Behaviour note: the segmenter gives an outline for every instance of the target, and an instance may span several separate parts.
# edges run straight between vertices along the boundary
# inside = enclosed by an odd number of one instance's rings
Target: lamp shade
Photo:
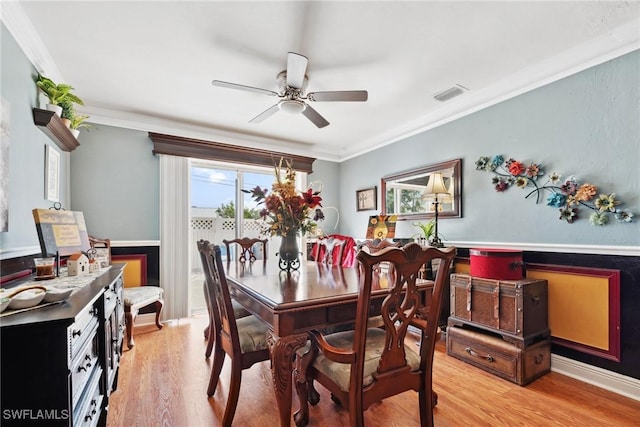
[[[444,182],[442,174],[440,172],[436,172],[431,175],[423,194],[433,195],[442,194],[450,194]]]

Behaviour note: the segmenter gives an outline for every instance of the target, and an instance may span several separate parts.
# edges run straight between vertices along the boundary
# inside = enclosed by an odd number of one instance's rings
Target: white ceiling
[[[38,71],[60,82],[72,84],[87,106],[79,110],[90,115],[92,122],[268,149],[340,161],[444,123],[613,58],[640,48],[640,0],[620,1],[538,2],[328,1],[191,2],[187,1],[70,2],[44,1],[2,2],[2,19]],[[274,104],[278,98],[212,86],[210,81],[217,79],[276,91],[276,75],[285,68],[289,50],[308,56],[308,91],[367,89],[370,99],[364,103],[313,103],[313,107],[331,123],[320,130],[303,116],[279,112],[258,125],[247,121]],[[434,100],[432,95],[458,84],[470,89],[462,95],[445,103]]]

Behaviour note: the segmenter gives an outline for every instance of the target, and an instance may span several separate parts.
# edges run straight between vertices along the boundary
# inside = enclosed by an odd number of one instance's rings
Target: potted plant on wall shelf
[[[71,119],[70,126],[70,130],[76,139],[79,135],[79,128],[84,128],[88,129],[92,126],[88,123],[85,121],[91,116],[85,115],[78,115],[74,114]]]
[[[73,104],[85,105],[79,97],[72,93],[73,87],[67,84],[57,84],[52,80],[39,74],[36,84],[45,94],[48,98],[47,110],[56,112],[61,118],[70,120],[73,115]]]

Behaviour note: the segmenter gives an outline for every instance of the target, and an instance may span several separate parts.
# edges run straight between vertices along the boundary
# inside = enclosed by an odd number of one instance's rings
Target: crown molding
[[[0,4],[0,18],[14,38],[33,66],[40,74],[45,75],[55,81],[64,81],[60,71],[45,46],[42,40],[25,13],[18,1],[2,1]]]
[[[161,134],[174,135],[179,137],[206,140],[214,140],[237,146],[279,152],[284,151],[288,154],[310,157],[336,162],[340,160],[338,155],[319,150],[311,150],[309,146],[302,146],[299,141],[290,141],[282,139],[278,139],[219,129],[207,126],[188,124],[164,118],[159,118],[142,114],[125,112],[93,107],[82,107],[79,111],[83,114],[90,115],[90,123]],[[317,157],[312,155],[318,151]]]

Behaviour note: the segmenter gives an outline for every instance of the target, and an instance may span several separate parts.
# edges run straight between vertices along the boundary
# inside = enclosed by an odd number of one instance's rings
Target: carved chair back
[[[388,247],[401,247],[401,242],[394,242],[387,240],[373,239],[375,240],[366,240],[358,244],[359,250],[365,251],[371,254],[374,254]],[[379,280],[383,281],[388,280],[393,280],[395,272],[392,265],[388,263],[381,263],[375,267],[375,272],[377,275]]]
[[[387,240],[373,239],[375,240],[365,240],[358,243],[358,250],[364,250],[370,253],[375,253],[379,251],[388,247],[401,247],[401,242],[394,242]]]
[[[351,426],[363,426],[363,412],[372,404],[390,396],[409,390],[419,391],[421,427],[433,425],[433,410],[432,371],[433,355],[438,334],[438,320],[442,304],[446,275],[457,250],[452,247],[442,250],[431,247],[424,248],[413,242],[401,248],[390,247],[373,254],[361,250],[357,255],[359,272],[360,290],[354,332],[343,332],[325,336],[316,330],[310,333],[313,343],[311,351],[302,356],[299,369],[305,373],[296,379],[301,408],[295,419],[303,424],[308,420],[307,385],[313,380],[320,382],[349,410]],[[368,328],[371,293],[376,290],[376,269],[380,263],[389,263],[396,272],[381,306],[381,314],[384,328]],[[442,267],[438,270],[428,308],[424,306],[424,300],[418,288],[418,272],[423,265],[434,259],[439,259]],[[418,354],[404,343],[410,325],[420,329],[421,342]],[[314,359],[319,349],[323,357]],[[339,368],[343,364],[351,365],[349,369]],[[304,358],[314,361],[305,366]],[[373,355],[378,355],[375,360],[370,360]]]
[[[235,243],[240,246],[239,256],[235,258],[244,264],[247,260],[251,263],[257,260],[256,252],[253,248],[257,245],[262,245],[262,249],[263,263],[266,264],[267,256],[267,239],[263,239],[243,237],[229,240],[224,239],[223,242],[225,246],[227,255],[227,262],[229,263],[231,259],[230,245]]]

